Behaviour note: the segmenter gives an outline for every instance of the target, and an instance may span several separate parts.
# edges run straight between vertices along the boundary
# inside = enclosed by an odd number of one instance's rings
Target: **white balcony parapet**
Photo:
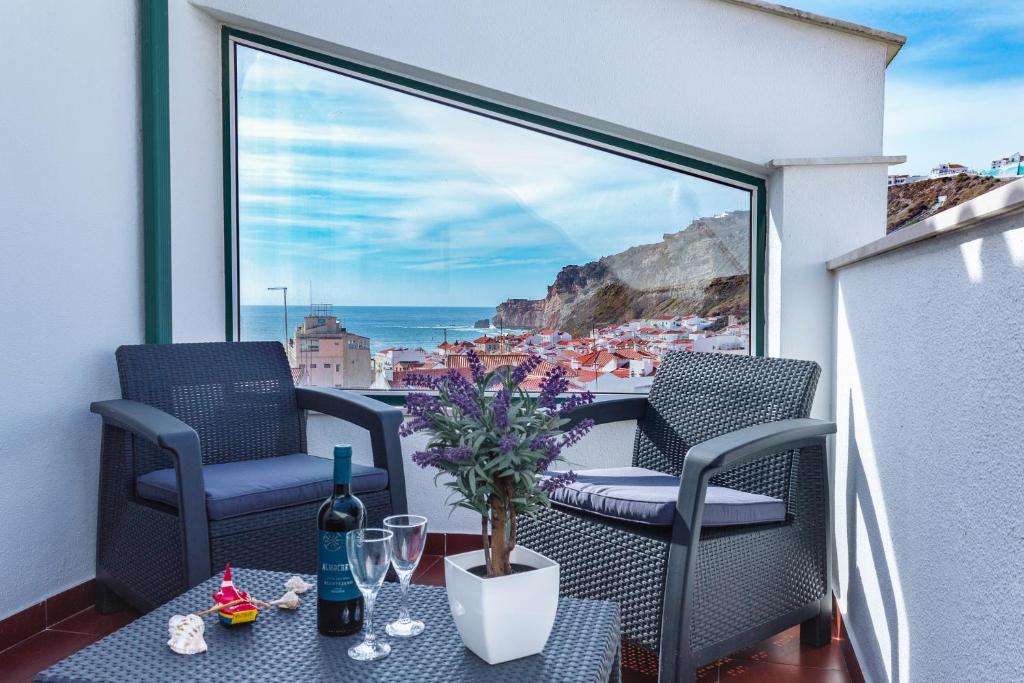
[[[1024,210],[1024,181],[1014,180],[1001,187],[914,224],[891,233],[883,237],[828,261],[827,268],[831,271],[931,238],[968,228],[996,217],[1019,210]]]

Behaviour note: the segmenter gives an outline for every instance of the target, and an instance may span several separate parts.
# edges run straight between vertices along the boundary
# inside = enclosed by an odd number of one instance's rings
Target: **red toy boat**
[[[229,564],[226,566],[220,589],[212,594],[216,604],[227,604],[240,599],[246,601],[218,611],[219,617],[222,624],[229,626],[253,622],[258,617],[258,608],[249,601],[249,593],[236,589],[233,583]]]

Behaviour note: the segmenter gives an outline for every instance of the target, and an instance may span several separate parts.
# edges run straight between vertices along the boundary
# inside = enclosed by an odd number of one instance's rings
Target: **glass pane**
[[[297,382],[354,388],[403,389],[408,371],[435,373],[466,368],[465,350],[475,348],[489,366],[513,364],[532,352],[567,368],[575,389],[605,392],[647,392],[663,356],[671,351],[750,352],[751,192],[550,135],[241,45],[236,47],[239,315],[242,340],[285,340]],[[534,389],[546,365],[524,385]]]

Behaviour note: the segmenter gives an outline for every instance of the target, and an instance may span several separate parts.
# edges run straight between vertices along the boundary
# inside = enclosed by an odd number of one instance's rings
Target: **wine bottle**
[[[365,507],[351,492],[351,445],[337,445],[334,449],[334,489],[332,495],[321,505],[318,516],[317,622],[319,633],[328,636],[345,636],[360,632],[363,621],[363,598],[354,581],[348,562],[346,544],[347,532],[365,527]]]

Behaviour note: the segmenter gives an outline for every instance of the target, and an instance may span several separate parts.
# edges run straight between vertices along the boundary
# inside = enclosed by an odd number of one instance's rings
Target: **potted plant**
[[[438,469],[436,478],[449,475],[444,484],[452,490],[451,505],[475,511],[480,517],[482,549],[446,558],[445,573],[449,602],[455,623],[466,646],[490,665],[541,652],[552,629],[558,600],[558,564],[516,543],[518,516],[533,514],[550,505],[548,493],[575,480],[573,471],[549,472],[549,468],[561,458],[562,449],[577,442],[594,424],[586,419],[565,432],[568,412],[594,400],[589,392],[574,394],[557,406],[558,397],[569,388],[564,369],[556,365],[542,377],[539,394],[529,395],[520,385],[542,360],[534,355],[513,369],[502,367],[487,373],[478,355],[469,351],[469,376],[453,370],[439,376],[413,375],[407,379],[408,384],[435,390],[431,393],[412,393],[406,398],[409,417],[401,428],[404,436],[422,430],[429,433],[427,448],[411,456],[416,465]]]

